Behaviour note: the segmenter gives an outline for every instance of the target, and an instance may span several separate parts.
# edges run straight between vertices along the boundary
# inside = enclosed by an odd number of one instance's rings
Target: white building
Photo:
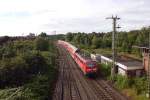
[[[144,68],[142,62],[131,58],[122,56],[120,56],[116,57],[117,61],[116,59],[117,62],[115,62],[116,68],[116,73],[123,75],[130,76],[141,76],[143,74],[144,70]],[[96,55],[95,56],[94,58],[94,54],[90,57],[92,58],[96,59],[95,60],[105,64],[113,63],[112,62],[111,56]]]

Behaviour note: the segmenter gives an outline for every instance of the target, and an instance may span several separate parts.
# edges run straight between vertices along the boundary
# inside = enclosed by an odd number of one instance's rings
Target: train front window
[[[88,67],[94,67],[96,65],[91,63],[90,63],[89,62]]]

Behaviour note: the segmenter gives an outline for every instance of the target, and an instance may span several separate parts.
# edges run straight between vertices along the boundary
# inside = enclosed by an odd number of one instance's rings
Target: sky
[[[57,35],[58,34],[64,34],[68,32],[107,32],[112,31],[112,20],[106,20],[106,17],[111,17],[112,15],[116,16],[116,15],[122,19],[116,22],[122,27],[122,28],[117,31],[128,31],[142,28],[143,27],[150,26],[150,0],[0,0],[0,36],[8,35],[11,36],[22,36],[32,33],[38,34],[42,32],[46,32],[48,34],[54,34],[56,30]]]

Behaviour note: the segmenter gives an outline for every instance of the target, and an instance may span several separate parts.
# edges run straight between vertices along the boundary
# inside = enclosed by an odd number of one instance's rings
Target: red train
[[[95,74],[97,71],[97,63],[90,58],[84,57],[81,53],[79,49],[67,42],[60,40],[58,40],[58,44],[60,45],[64,45],[62,46],[67,49],[72,57],[78,65],[85,75]]]

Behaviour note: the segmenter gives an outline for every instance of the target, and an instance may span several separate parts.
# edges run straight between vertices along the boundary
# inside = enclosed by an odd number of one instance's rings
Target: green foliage
[[[57,51],[55,47],[51,41],[49,45],[49,40],[46,39],[42,37],[41,37],[39,38],[38,38],[34,41],[29,40],[21,41],[15,41],[10,43],[4,44],[6,45],[1,46],[0,51],[0,90],[0,99],[8,99],[12,93],[13,95],[10,100],[46,100],[50,98],[52,91],[53,82],[54,82],[56,75],[57,69],[56,71],[55,64],[55,60],[57,56]],[[36,48],[34,47],[40,47],[38,48],[34,49]],[[15,89],[15,88],[19,88],[20,89]],[[21,89],[18,87],[22,87]],[[13,92],[15,93],[14,95]]]
[[[24,41],[14,41],[14,43],[13,48],[17,51],[21,51],[21,52],[29,50],[33,50],[34,48],[34,46],[33,41],[30,41],[26,40]]]
[[[111,33],[107,33],[109,34],[105,34],[102,39],[102,43],[101,47],[104,48],[111,48],[112,42]]]
[[[81,32],[74,34],[70,33],[65,36],[67,37],[71,36],[71,38],[67,39],[69,41],[70,40],[77,44],[80,44],[81,46],[85,45],[86,47],[91,45],[91,37],[90,37],[86,34],[84,33],[79,33]]]
[[[66,38],[67,41],[71,41],[73,38],[73,34],[69,33],[67,33]]]
[[[20,57],[16,57],[14,58],[9,59],[5,59],[1,61],[0,62],[0,69],[1,67],[0,74],[0,88],[4,88],[6,86],[12,86],[12,87],[16,86],[21,85],[29,79],[27,72],[26,73],[27,65],[24,60]],[[26,77],[23,76],[27,75]],[[15,77],[12,77],[13,76]]]
[[[35,41],[35,49],[38,50],[43,51],[47,51],[49,48],[49,41],[47,39],[39,37],[39,39],[38,37]]]
[[[119,75],[115,75],[114,79],[113,77],[114,83],[114,84],[117,88],[121,90],[124,89],[133,88],[131,89],[135,90],[138,95],[141,94],[147,93],[146,92],[146,78],[145,76],[141,77],[129,78],[126,76]],[[112,80],[111,73],[111,64],[105,65],[107,64],[100,64],[99,66],[101,74],[106,77],[109,77],[109,80]]]
[[[137,93],[138,94],[145,93],[146,91],[146,77],[142,77],[140,78],[138,77],[134,79],[134,86],[133,86]]]
[[[51,90],[53,88],[51,84],[53,84],[53,80],[51,79],[54,79],[50,76],[54,76],[53,77],[56,75],[56,71],[53,69],[49,69],[48,72],[50,72],[46,75],[38,75],[33,79],[31,83],[25,85],[25,89],[23,94],[21,95],[28,98],[32,98],[34,100],[47,100],[51,98],[51,95],[49,95],[53,92],[49,90]],[[46,91],[47,89],[48,91]]]
[[[121,89],[126,89],[130,88],[134,90],[134,92],[135,90],[137,95],[141,95],[146,93],[146,77],[145,76],[141,77],[129,78],[125,76],[119,75],[117,75],[113,78],[115,79],[114,82],[115,80],[115,85],[117,88],[123,90]]]
[[[16,51],[15,53],[13,46],[13,43],[6,43],[8,44],[4,45],[2,49],[1,49],[3,52],[2,56],[3,58],[7,58],[14,57],[16,55]]]
[[[34,50],[32,49],[36,46],[34,46],[34,42],[27,40],[23,41],[19,41],[9,42],[5,44],[2,46],[0,46],[0,59],[5,59],[9,58],[14,57],[22,53],[26,52],[30,50]]]
[[[44,73],[46,69],[47,64],[45,59],[40,53],[36,52],[32,52],[28,53],[23,54],[25,55],[14,57],[16,58],[6,59],[2,60],[0,64],[0,68],[4,69],[0,71],[0,77],[1,75],[0,79],[1,83],[0,86],[3,87],[5,87],[2,85],[14,85],[16,86],[21,85],[29,79],[31,75],[34,75],[40,73]],[[14,76],[16,77],[11,77]],[[44,65],[45,67],[43,67]]]
[[[120,75],[116,75],[114,79],[115,79],[115,85],[120,89],[128,88],[129,86],[129,79],[125,76]]]
[[[138,56],[142,54],[139,53],[139,50],[134,49],[133,46],[137,45],[140,46],[148,46],[148,41],[150,29],[149,27],[145,27],[140,30],[135,30],[127,32],[118,32],[116,35],[116,44],[118,48],[117,48],[119,52],[124,52],[131,53],[138,52]],[[77,32],[79,33],[68,33],[66,36],[66,40],[72,42],[73,42],[80,46],[84,48],[91,48],[95,49],[100,48],[111,48],[112,42],[112,32],[103,33],[99,33],[93,32],[89,34],[83,33]]]
[[[47,34],[44,32],[42,32],[38,35],[41,37],[47,37]]]
[[[100,64],[99,67],[100,65],[100,70],[102,74],[103,75],[107,77],[110,76],[111,70],[111,64],[105,65],[107,64]]]
[[[101,42],[100,39],[95,36],[94,36],[92,40],[92,48],[96,49],[97,48],[99,47]]]

